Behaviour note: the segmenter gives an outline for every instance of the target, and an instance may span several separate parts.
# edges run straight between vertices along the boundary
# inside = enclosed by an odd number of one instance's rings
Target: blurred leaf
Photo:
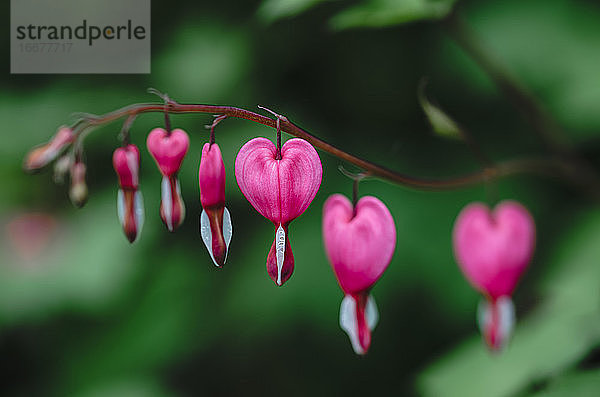
[[[533,313],[518,324],[513,340],[505,352],[497,356],[488,353],[482,343],[479,336],[468,341],[424,372],[419,379],[420,388],[425,396],[508,396],[525,389],[531,383],[541,381],[563,371],[574,364],[600,343],[600,319],[598,315],[600,300],[600,291],[597,284],[600,279],[600,268],[597,261],[600,256],[600,212],[590,213],[559,250],[559,255],[555,256],[558,266],[546,281],[543,304]]]
[[[440,19],[446,16],[451,10],[455,0],[368,0],[341,12],[332,18],[331,24],[334,29],[343,29],[361,27],[381,27],[395,25],[422,20],[435,19]]]
[[[425,82],[423,82],[419,85],[418,94],[418,99],[421,106],[428,119],[429,122],[434,132],[442,137],[460,140],[462,140],[463,136],[460,128],[456,122],[441,109],[430,102],[425,95]]]
[[[266,22],[272,22],[278,19],[294,16],[303,12],[325,1],[334,1],[332,0],[264,0],[257,12],[259,17]]]
[[[530,397],[570,397],[572,396],[587,397],[597,396],[600,390],[600,369],[585,371],[571,374],[561,377],[555,381],[551,382],[544,390],[530,395]]]

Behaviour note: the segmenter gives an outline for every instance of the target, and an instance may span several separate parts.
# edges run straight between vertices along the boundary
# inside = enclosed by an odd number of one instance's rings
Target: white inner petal
[[[179,199],[180,209],[180,222],[182,222],[185,217],[185,205],[182,197],[181,192],[180,184],[178,179],[175,180],[176,191]]]
[[[285,237],[285,232],[281,224],[280,224],[276,232],[276,238],[275,236],[276,244],[276,249],[277,271],[278,271],[277,278],[277,284],[282,286],[281,277],[282,269],[285,257],[285,244],[286,246]]]
[[[141,234],[145,218],[145,214],[143,201],[143,197],[141,191],[136,191],[134,194],[134,209],[135,213],[136,231],[137,231],[136,236],[136,240]]]
[[[350,295],[346,295],[342,301],[340,309],[340,326],[347,334],[349,336],[352,347],[355,353],[361,355],[365,353],[359,342],[358,335],[358,330],[356,314],[356,300]]]
[[[118,218],[120,223],[123,228],[124,224],[124,214],[125,210],[124,209],[125,205],[124,200],[124,194],[122,190],[118,188],[117,206],[118,214]]]
[[[503,296],[497,299],[496,304],[498,312],[498,329],[496,331],[499,341],[498,346],[501,348],[505,347],[513,332],[515,321],[515,311],[513,303],[510,297],[506,296]],[[492,325],[492,305],[487,300],[483,299],[479,302],[477,313],[478,323],[481,333],[485,334],[486,330]]]
[[[499,330],[501,338],[502,345],[505,345],[511,337],[515,322],[515,311],[513,303],[510,297],[506,296],[498,298],[497,302],[500,324],[500,328]]]
[[[163,176],[161,184],[161,199],[163,207],[163,212],[166,219],[168,230],[171,231],[173,230],[172,217],[172,202],[173,204],[172,198],[169,180],[168,176]]]
[[[210,226],[210,222],[206,213],[203,209],[200,218],[200,231],[202,239],[204,243],[215,266],[219,266],[215,260],[212,250],[212,234]]]
[[[489,302],[485,299],[480,299],[477,310],[477,320],[479,328],[481,333],[484,335],[488,325],[491,321],[491,315],[490,306]]]
[[[377,324],[379,319],[379,315],[377,307],[374,298],[369,294],[366,307],[366,314],[365,312],[367,324],[371,332],[375,328]]]
[[[223,234],[227,250],[225,259],[226,261],[229,251],[229,247],[232,237],[233,229],[232,231],[232,226],[231,217],[229,212],[227,208],[225,206],[224,210],[222,230],[223,230]]]

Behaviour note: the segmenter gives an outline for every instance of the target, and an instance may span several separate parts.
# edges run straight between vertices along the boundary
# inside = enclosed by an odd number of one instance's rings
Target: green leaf
[[[565,234],[571,237],[554,258],[558,258],[555,270],[546,281],[541,304],[536,311],[518,323],[514,337],[506,351],[499,355],[493,355],[487,352],[478,335],[460,346],[444,358],[424,371],[418,382],[423,395],[428,396],[508,396],[527,389],[530,384],[548,379],[572,366],[584,357],[592,348],[600,343],[600,318],[598,314],[600,268],[598,262],[600,247],[597,242],[600,237],[600,213],[596,212],[588,215],[580,228],[571,234]]]
[[[455,0],[370,0],[346,9],[331,19],[331,23],[332,27],[339,30],[343,29],[361,27],[382,27],[423,20],[436,19],[440,19],[446,16],[451,10]]]
[[[463,136],[462,132],[458,124],[440,108],[430,102],[425,95],[425,82],[419,85],[418,94],[418,100],[434,132],[438,135],[447,138],[462,140]]]
[[[560,397],[583,396],[596,396],[600,388],[600,370],[596,369],[596,370],[585,371],[571,374],[561,377],[555,381],[550,383],[543,391],[529,395],[531,397]]]
[[[265,22],[270,23],[282,18],[291,17],[306,11],[311,8],[327,0],[264,0],[257,12],[259,17]]]

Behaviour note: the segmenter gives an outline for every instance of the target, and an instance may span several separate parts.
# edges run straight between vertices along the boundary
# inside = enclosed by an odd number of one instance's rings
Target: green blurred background
[[[419,80],[428,77],[427,95],[467,128],[489,156],[496,160],[549,153],[525,119],[440,23],[452,0],[369,0],[359,1],[267,0],[152,2],[152,75],[9,75],[8,33],[1,40],[5,58],[1,74],[0,116],[4,123],[0,156],[0,233],[0,351],[2,396],[192,396],[283,395],[572,396],[600,396],[600,209],[587,194],[556,178],[519,176],[501,180],[496,186],[498,199],[516,199],[528,207],[537,221],[538,241],[535,257],[514,296],[518,321],[513,341],[502,355],[490,355],[480,340],[474,319],[479,296],[465,281],[453,260],[450,233],[456,215],[467,202],[489,199],[484,185],[447,192],[420,192],[377,181],[362,182],[359,192],[376,196],[388,205],[397,225],[397,249],[388,270],[373,290],[381,315],[368,356],[356,357],[337,320],[342,295],[323,251],[320,228],[322,204],[332,192],[351,193],[351,182],[336,170],[341,161],[321,152],[324,171],[322,187],[306,213],[290,225],[290,236],[296,262],[295,274],[283,288],[277,288],[265,272],[265,259],[274,235],[273,227],[246,203],[233,178],[235,154],[249,138],[275,135],[271,129],[242,120],[227,120],[216,129],[227,172],[227,199],[235,230],[226,269],[216,271],[199,237],[197,168],[211,115],[174,115],[171,121],[191,134],[191,148],[179,174],[188,217],[177,233],[169,234],[159,219],[160,176],[146,150],[142,151],[142,185],[147,219],[140,240],[131,247],[121,232],[116,213],[116,178],[110,161],[121,124],[115,123],[94,132],[86,141],[90,200],[81,211],[70,206],[66,187],[53,185],[51,171],[29,177],[20,170],[23,157],[32,146],[45,141],[76,112],[104,113],[131,103],[156,100],[145,89],[153,86],[181,102],[228,104],[255,110],[257,103],[272,108],[326,141],[373,161],[415,176],[445,178],[480,167],[467,145],[434,135],[416,97]],[[521,80],[563,128],[582,156],[600,170],[600,4],[591,0],[471,1],[458,2],[459,11],[489,52]],[[140,116],[132,129],[134,143],[144,148],[147,131],[163,122],[160,113]],[[33,228],[22,223],[31,212],[39,214]],[[8,27],[9,3],[4,1],[1,9]]]

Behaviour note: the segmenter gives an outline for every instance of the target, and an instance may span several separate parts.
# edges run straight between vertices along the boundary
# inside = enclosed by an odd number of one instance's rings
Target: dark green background
[[[534,259],[514,296],[519,323],[512,343],[504,354],[491,357],[480,340],[474,319],[479,295],[466,283],[453,260],[450,236],[453,222],[460,209],[471,201],[493,200],[482,185],[448,192],[420,192],[374,180],[361,183],[360,194],[377,196],[389,207],[397,226],[397,248],[389,268],[373,290],[381,315],[368,356],[356,357],[337,320],[342,295],[324,254],[320,230],[322,205],[331,193],[351,193],[351,182],[336,170],[341,161],[321,151],[324,183],[308,211],[290,225],[290,237],[296,261],[295,274],[283,288],[277,288],[265,272],[265,258],[274,236],[273,226],[246,203],[234,180],[234,155],[248,139],[258,136],[274,137],[274,130],[242,120],[227,120],[216,129],[227,172],[227,202],[235,228],[228,263],[222,271],[215,270],[198,234],[198,163],[211,115],[174,115],[171,122],[191,134],[191,147],[179,174],[188,217],[177,233],[169,234],[159,219],[160,176],[147,151],[142,151],[141,189],[145,197],[146,223],[139,242],[130,247],[122,233],[116,214],[116,178],[110,161],[120,127],[117,122],[94,132],[86,141],[90,200],[79,212],[68,201],[66,188],[53,185],[51,171],[29,177],[21,171],[22,158],[31,147],[46,140],[76,112],[104,113],[127,104],[155,100],[145,89],[153,86],[181,102],[228,104],[253,110],[259,104],[272,108],[317,136],[352,153],[414,176],[444,178],[475,170],[481,166],[465,144],[433,135],[415,95],[421,78],[428,77],[428,95],[471,132],[487,154],[496,160],[548,153],[517,108],[503,96],[479,66],[453,41],[437,20],[401,24],[403,17],[382,23],[390,26],[339,30],[342,11],[366,21],[369,14],[392,16],[400,3],[439,5],[445,1],[274,1],[152,2],[152,75],[9,75],[8,2],[1,6],[5,21],[0,99],[3,141],[0,147],[0,221],[3,235],[0,252],[0,355],[2,394],[12,396],[379,395],[471,396],[597,395],[600,385],[600,211],[593,200],[561,179],[521,175],[499,181],[497,199],[517,199],[531,210],[538,227],[538,243]],[[582,156],[600,169],[600,7],[596,1],[572,0],[460,1],[459,11],[485,45],[485,49],[516,75],[561,125]],[[6,227],[12,219],[33,211],[50,213],[59,224],[47,248],[33,264],[17,258]],[[132,128],[133,142],[145,149],[145,134],[163,122],[160,113],[140,116]]]

